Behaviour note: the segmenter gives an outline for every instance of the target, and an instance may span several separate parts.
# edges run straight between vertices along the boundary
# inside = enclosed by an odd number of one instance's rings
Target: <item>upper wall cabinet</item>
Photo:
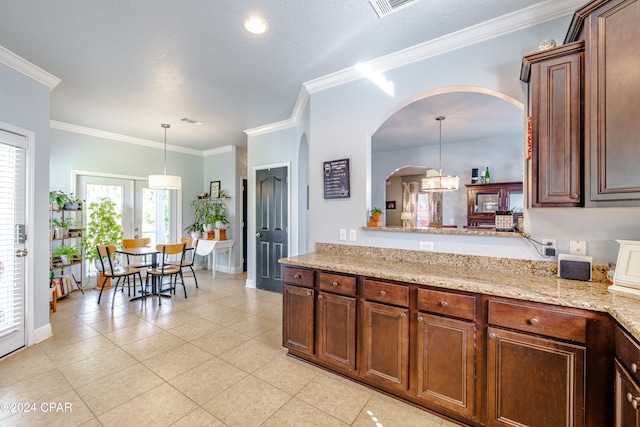
[[[640,105],[640,56],[637,51],[640,41],[640,2],[633,0],[594,0],[576,11],[563,46],[550,51],[526,56],[523,62],[521,80],[528,81],[530,76],[532,131],[532,206],[640,206],[640,175],[637,170],[640,159],[640,121],[637,116]],[[580,41],[584,41],[584,97],[575,97],[578,60],[583,55],[579,51]],[[574,167],[575,151],[582,142],[584,167]],[[575,116],[576,100],[580,100],[580,118]],[[582,170],[578,176],[581,184],[577,186],[572,182],[577,171]],[[564,60],[555,54],[566,50]],[[580,119],[582,123],[576,133],[575,125]]]
[[[583,205],[582,167],[582,131],[584,42],[580,41],[526,56],[523,60],[523,81],[529,81],[532,148],[532,172],[531,203],[533,207],[575,207]]]

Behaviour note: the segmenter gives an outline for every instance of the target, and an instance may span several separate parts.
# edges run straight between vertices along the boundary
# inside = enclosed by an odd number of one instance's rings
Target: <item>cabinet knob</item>
[[[323,299],[323,296],[322,295],[318,295],[318,299]]]
[[[447,307],[448,306],[448,302],[445,300],[444,300],[439,304],[443,307]]]
[[[300,279],[302,277],[298,274],[294,274],[294,278],[296,279]]]
[[[572,193],[570,196],[570,198],[575,199],[579,199],[580,195],[579,197],[579,194],[575,193]]]
[[[493,339],[497,338],[497,335],[494,333],[490,333],[489,336],[489,338]]]
[[[631,365],[631,369],[633,373],[637,373],[638,369],[638,367],[636,363],[632,363]]]
[[[307,291],[306,296],[311,296],[312,292],[311,294],[311,291]]]
[[[635,411],[636,410],[638,409],[638,400],[634,398],[631,403],[631,404]]]
[[[420,323],[421,322],[424,320],[422,316],[418,316],[417,319]]]
[[[384,290],[382,290],[381,292],[380,290],[380,295],[383,296],[384,296],[388,293]]]
[[[403,319],[407,317],[407,314],[406,313],[402,313],[400,316],[400,318],[404,318]]]
[[[540,322],[539,321],[537,318],[534,317],[529,320],[529,322],[530,324],[535,326],[536,325]]]
[[[339,283],[335,281],[331,283],[333,284],[332,285],[335,287],[336,287],[340,284]]]

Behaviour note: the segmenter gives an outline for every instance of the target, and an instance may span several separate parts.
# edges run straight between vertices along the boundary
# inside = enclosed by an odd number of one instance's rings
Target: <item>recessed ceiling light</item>
[[[261,34],[267,31],[268,27],[267,21],[262,18],[258,16],[253,15],[246,18],[243,23],[243,27],[249,32],[253,34]]]

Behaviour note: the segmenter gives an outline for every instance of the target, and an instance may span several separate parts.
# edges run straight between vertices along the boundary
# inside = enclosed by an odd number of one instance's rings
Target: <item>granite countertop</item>
[[[640,300],[608,292],[607,282],[567,280],[544,272],[529,271],[516,268],[509,270],[488,267],[472,262],[459,264],[407,261],[379,256],[366,256],[362,254],[328,250],[280,259],[282,264],[312,268],[398,281],[484,294],[603,312],[607,312],[631,334],[640,341]],[[485,258],[489,261],[500,261],[496,258]],[[519,263],[530,267],[526,262]]]

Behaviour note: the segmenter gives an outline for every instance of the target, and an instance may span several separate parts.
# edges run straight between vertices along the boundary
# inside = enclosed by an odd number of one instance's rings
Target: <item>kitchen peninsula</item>
[[[640,301],[608,292],[605,267],[593,267],[593,282],[565,280],[556,276],[556,263],[358,246],[318,243],[314,253],[282,259],[284,274],[283,343],[291,355],[411,403],[469,425],[576,425],[599,426],[614,425],[614,360],[616,352],[614,334],[640,340]]]

